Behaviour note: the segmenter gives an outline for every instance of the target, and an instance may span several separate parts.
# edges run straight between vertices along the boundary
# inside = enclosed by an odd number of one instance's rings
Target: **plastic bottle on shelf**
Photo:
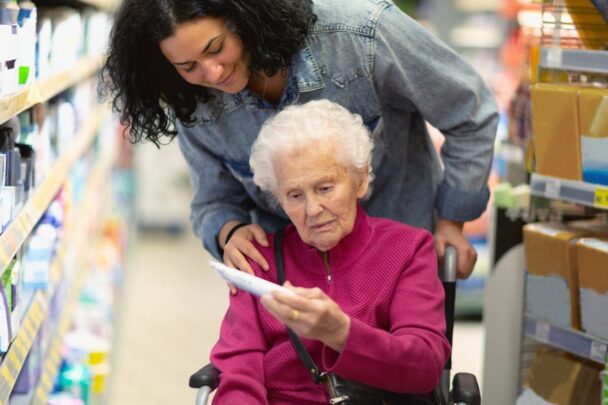
[[[19,36],[18,75],[19,85],[24,86],[31,83],[36,77],[36,37],[37,15],[37,9],[34,3],[28,0],[18,2],[19,9],[18,22],[20,31]]]
[[[17,44],[18,38],[18,20],[19,8],[15,1],[11,0],[0,0],[0,97],[8,95],[16,91],[17,87],[17,60],[18,48]]]

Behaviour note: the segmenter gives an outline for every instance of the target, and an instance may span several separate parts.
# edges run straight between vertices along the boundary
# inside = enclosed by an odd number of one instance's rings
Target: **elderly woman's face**
[[[326,251],[337,245],[340,240],[352,231],[356,215],[357,200],[365,195],[368,183],[366,174],[358,176],[336,160],[334,148],[327,147],[301,149],[281,155],[275,162],[277,181],[276,197],[294,225],[303,241],[322,251]]]

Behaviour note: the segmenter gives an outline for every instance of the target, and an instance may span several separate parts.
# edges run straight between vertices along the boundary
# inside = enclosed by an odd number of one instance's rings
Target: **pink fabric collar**
[[[355,223],[353,229],[350,234],[346,236],[333,248],[329,250],[329,261],[332,273],[340,272],[346,269],[350,268],[350,264],[357,260],[371,242],[373,229],[370,218],[358,203]],[[317,273],[325,273],[326,269],[320,252],[315,248],[303,242],[296,230],[295,226],[291,224],[285,229],[285,244],[284,248],[286,252],[292,259],[299,269]]]

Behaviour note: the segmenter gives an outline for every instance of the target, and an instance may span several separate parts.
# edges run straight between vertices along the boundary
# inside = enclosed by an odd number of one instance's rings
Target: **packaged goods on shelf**
[[[550,404],[564,405],[599,404],[601,386],[599,377],[600,369],[595,365],[553,349],[539,346],[527,372],[524,383],[524,392],[517,401],[517,405],[527,405],[540,402],[529,402],[525,399],[533,397],[525,392],[530,391]]]
[[[546,84],[535,84],[531,90],[532,123],[534,138],[535,172],[545,175],[572,180],[581,180],[582,176],[580,139],[578,131],[577,102],[578,89],[574,86]]]
[[[577,244],[577,250],[580,285],[580,299],[582,327],[588,334],[593,335],[608,340],[608,316],[606,316],[606,310],[608,307],[608,242],[594,238],[583,238]]]
[[[577,239],[584,236],[584,232],[569,229],[559,224],[539,224],[528,224],[523,228],[527,267],[526,282],[526,300],[528,313],[538,318],[543,319],[562,327],[581,329],[579,301],[578,264],[576,256],[577,251],[575,243]]]
[[[608,89],[601,89],[569,85],[537,84],[532,87],[532,121],[534,136],[534,151],[536,162],[535,172],[544,175],[571,180],[583,181],[595,184],[608,185],[608,113]]]
[[[579,131],[581,139],[581,143],[582,177],[584,181],[595,184],[608,185],[608,89],[596,89],[582,88],[579,90],[578,103]]]
[[[18,66],[17,62],[18,52],[18,25],[19,7],[11,1],[0,1],[0,98],[13,93],[17,90],[18,80]]]
[[[19,30],[18,63],[18,83],[20,87],[30,84],[34,81],[36,74],[35,70],[36,64],[36,38],[37,10],[35,4],[28,0],[19,2],[19,12],[18,19]]]

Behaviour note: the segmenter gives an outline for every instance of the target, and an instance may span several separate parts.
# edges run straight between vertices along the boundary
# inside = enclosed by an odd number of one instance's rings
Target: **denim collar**
[[[305,45],[292,59],[289,69],[289,76],[286,88],[278,106],[288,105],[296,102],[299,93],[307,92],[321,89],[325,87],[317,61],[310,47],[307,39]],[[219,95],[224,108],[227,112],[231,112],[245,105],[249,106],[253,109],[276,109],[276,107],[253,95],[247,88],[236,94],[219,93]]]

